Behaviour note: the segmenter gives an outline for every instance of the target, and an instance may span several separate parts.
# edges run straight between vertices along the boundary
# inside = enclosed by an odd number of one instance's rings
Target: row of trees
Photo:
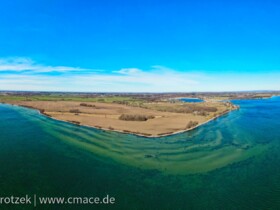
[[[80,103],[80,106],[89,107],[97,107],[95,105],[84,103]]]
[[[155,116],[149,115],[143,115],[133,114],[135,115],[127,114],[122,114],[119,118],[120,120],[129,121],[147,121],[149,119],[153,119],[154,117]]]

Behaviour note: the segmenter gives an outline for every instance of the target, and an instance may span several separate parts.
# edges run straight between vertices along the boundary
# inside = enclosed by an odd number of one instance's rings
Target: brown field
[[[138,107],[114,103],[85,102],[71,101],[10,101],[9,103],[17,105],[31,107],[39,110],[44,114],[53,118],[77,124],[95,127],[107,130],[113,130],[121,132],[131,133],[148,137],[156,137],[168,135],[192,129],[208,121],[237,108],[230,103],[216,102],[205,102],[197,105],[195,104],[178,102],[174,103],[166,102],[147,102]]]

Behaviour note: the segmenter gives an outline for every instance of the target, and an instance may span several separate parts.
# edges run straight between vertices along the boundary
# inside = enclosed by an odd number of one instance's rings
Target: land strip
[[[238,109],[238,107],[229,102],[223,102],[215,100],[211,100],[200,103],[186,103],[179,100],[169,100],[165,97],[145,97],[141,95],[137,97],[129,95],[100,96],[68,95],[56,96],[58,95],[38,95],[5,95],[0,96],[0,102],[37,109],[43,114],[54,119],[65,121],[79,125],[83,125],[101,129],[133,134],[148,137],[158,137],[171,135],[191,130],[231,111]]]

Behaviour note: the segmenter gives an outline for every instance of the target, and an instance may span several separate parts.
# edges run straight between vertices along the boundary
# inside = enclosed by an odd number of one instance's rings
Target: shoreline
[[[227,111],[210,119],[191,128],[180,130],[174,132],[170,132],[156,135],[147,135],[139,133],[120,130],[115,129],[111,129],[100,127],[93,126],[79,123],[74,121],[70,121],[58,119],[48,114],[44,113],[44,110],[39,109],[29,106],[19,105],[7,103],[0,102],[0,104],[6,104],[19,107],[22,107],[35,110],[40,114],[51,119],[58,121],[69,123],[73,125],[79,126],[83,126],[89,128],[100,129],[98,130],[108,131],[126,134],[129,134],[141,137],[150,138],[158,138],[172,136],[178,134],[184,133],[195,129],[208,123],[214,120],[231,112],[234,111],[238,110],[239,108],[238,106],[234,105],[235,107],[234,109],[230,110]]]

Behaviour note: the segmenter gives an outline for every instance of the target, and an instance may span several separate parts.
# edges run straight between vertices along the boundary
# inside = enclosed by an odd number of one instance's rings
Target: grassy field
[[[143,100],[134,98],[129,96],[94,96],[74,95],[66,95],[53,94],[49,95],[0,95],[0,101],[4,102],[7,101],[69,101],[90,102],[94,102],[113,103],[123,102],[132,103],[139,103],[143,102]]]

